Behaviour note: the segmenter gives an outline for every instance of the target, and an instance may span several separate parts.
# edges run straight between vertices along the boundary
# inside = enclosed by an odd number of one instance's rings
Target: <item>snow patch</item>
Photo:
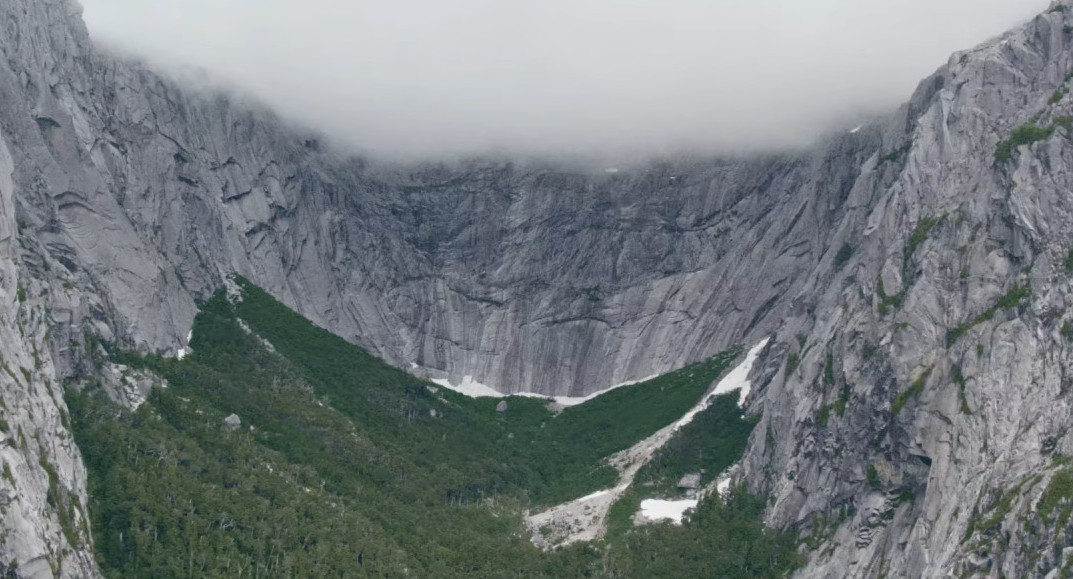
[[[721,380],[716,387],[703,401],[688,412],[675,424],[675,431],[691,423],[699,413],[707,409],[713,398],[738,390],[739,392],[738,406],[742,407],[751,389],[751,384],[748,377],[757,358],[762,350],[767,346],[769,339],[765,339],[749,351],[745,361],[736,367]]]
[[[176,358],[181,361],[182,360],[189,355],[193,353],[192,349],[189,345],[192,340],[193,336],[193,329],[191,328],[186,337],[186,346],[178,349],[176,353]]]
[[[658,499],[646,499],[641,502],[641,514],[646,520],[653,521],[669,520],[676,524],[681,524],[685,511],[696,507],[699,500],[691,499],[673,501]]]
[[[605,168],[605,173],[610,174],[615,174],[619,173],[619,169],[617,168],[607,168],[606,170]]]
[[[716,396],[728,393],[736,390],[740,390],[738,405],[742,407],[751,390],[751,384],[748,377],[751,372],[752,368],[763,349],[768,345],[770,338],[766,338],[750,350],[745,361],[724,377],[719,383],[713,393]]]
[[[447,378],[430,379],[433,383],[464,395],[475,398],[486,397],[496,398],[515,397],[525,397],[551,400],[565,407],[580,405],[609,392],[623,387],[630,386],[653,380],[661,375],[656,374],[645,378],[623,382],[583,397],[551,396],[534,393],[503,393],[490,386],[478,382],[470,375],[464,376],[461,384],[454,384]],[[724,377],[704,402],[695,407],[680,419],[677,425],[679,428],[691,422],[696,415],[707,408],[712,397],[740,390],[738,405],[743,406],[751,388],[748,376],[759,354],[770,341],[766,338],[750,351],[745,361]],[[411,362],[410,367],[415,370],[420,368],[415,362]]]
[[[859,126],[858,126],[850,131],[849,133],[852,134],[856,134],[862,130],[863,126],[863,125]]]
[[[495,398],[516,397],[538,398],[553,401],[564,407],[577,406],[616,389],[649,381],[659,377],[658,373],[642,379],[627,381],[593,393],[583,397],[553,396],[529,392],[517,393],[503,393],[490,386],[475,381],[472,376],[465,376],[460,384],[452,384],[448,378],[430,379],[433,383],[459,393],[473,398],[488,397]],[[410,362],[411,371],[421,368],[415,362]]]
[[[451,383],[448,379],[433,379],[432,382],[443,387],[473,398],[486,397],[500,398],[505,397],[505,395],[488,386],[475,381],[472,376],[466,375],[460,384],[456,385]]]

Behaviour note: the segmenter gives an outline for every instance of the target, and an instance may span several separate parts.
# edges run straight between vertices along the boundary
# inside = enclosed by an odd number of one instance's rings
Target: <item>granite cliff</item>
[[[1055,498],[1073,442],[1068,435],[1073,294],[1067,257],[1073,244],[1073,138],[1073,3],[1063,0],[1021,28],[951,58],[901,109],[850,134],[829,137],[808,151],[735,158],[654,161],[608,171],[535,161],[490,159],[404,166],[356,158],[252,104],[180,84],[94,47],[71,0],[6,0],[0,8],[0,265],[0,451],[6,475],[0,482],[0,570],[16,559],[23,576],[93,576],[94,564],[80,533],[86,504],[84,470],[66,427],[63,384],[102,379],[135,403],[145,381],[91,373],[98,339],[170,354],[184,348],[197,305],[232,273],[243,275],[327,328],[398,365],[457,382],[468,376],[504,391],[578,395],[680,367],[734,345],[775,337],[763,357],[748,411],[763,416],[740,471],[752,489],[772,495],[769,523],[811,532],[818,546],[802,576],[1045,576],[1063,565],[1073,541],[1067,519],[1037,510],[1041,497]]]

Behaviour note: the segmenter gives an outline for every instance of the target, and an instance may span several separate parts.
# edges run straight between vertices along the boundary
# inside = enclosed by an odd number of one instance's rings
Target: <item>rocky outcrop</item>
[[[47,336],[51,323],[50,314],[39,294],[42,284],[23,276],[18,267],[18,240],[13,159],[9,135],[0,128],[0,575],[7,577],[89,577],[96,573],[96,565],[87,548],[90,538],[86,516],[85,470],[78,450],[71,436],[63,399],[63,385],[57,380]]]
[[[904,128],[903,149],[868,160],[848,202],[862,209],[844,267],[816,271],[778,335],[787,352],[781,372],[755,400],[754,411],[764,413],[746,457],[745,475],[754,489],[774,494],[771,524],[796,525],[814,534],[817,549],[803,577],[947,576],[1020,577],[1055,575],[1070,540],[1060,516],[1036,508],[1045,493],[1064,505],[1072,489],[1050,484],[1073,450],[1068,374],[1071,352],[1071,267],[1067,259],[1073,246],[1073,221],[1070,74],[1073,69],[1073,6],[1063,1],[1022,28],[977,49],[954,55],[948,64],[923,83],[901,117],[888,123],[888,135]]]
[[[1073,294],[1066,259],[1073,242],[1073,96],[1073,6],[1065,0],[1018,31],[952,58],[899,111],[854,133],[830,137],[809,151],[744,158],[666,160],[607,171],[531,161],[485,159],[438,165],[400,166],[353,158],[251,104],[178,84],[94,49],[71,0],[7,0],[0,7],[0,351],[7,371],[0,372],[1,458],[12,474],[0,480],[0,552],[26,576],[89,576],[93,562],[86,550],[84,473],[65,425],[61,383],[94,376],[135,405],[151,379],[95,365],[95,337],[162,352],[185,352],[196,300],[221,286],[230,272],[246,276],[318,323],[396,363],[459,382],[465,377],[504,390],[578,396],[681,366],[736,344],[776,336],[758,365],[750,411],[763,416],[740,470],[753,488],[773,495],[770,523],[810,531],[818,548],[803,576],[1047,574],[1062,564],[1069,533],[1060,520],[1032,510],[1066,468],[1060,457],[1072,453],[1068,380]]]

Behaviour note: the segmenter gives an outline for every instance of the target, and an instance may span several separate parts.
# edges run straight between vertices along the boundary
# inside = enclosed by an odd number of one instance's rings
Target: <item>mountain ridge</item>
[[[911,574],[1046,575],[1062,566],[1069,530],[1036,508],[1052,484],[1073,448],[1064,426],[1072,415],[1065,372],[1073,356],[1063,331],[1071,301],[1065,258],[1073,241],[1069,132],[1072,4],[1063,0],[1020,28],[952,58],[892,115],[797,154],[726,160],[671,161],[604,175],[480,160],[459,166],[384,167],[345,157],[268,116],[208,95],[189,94],[153,73],[93,49],[74,2],[14,0],[1,5],[0,122],[0,329],[7,372],[0,375],[9,443],[23,430],[40,445],[11,443],[2,450],[21,492],[4,498],[19,522],[2,547],[44,575],[56,551],[66,577],[95,574],[88,551],[66,547],[59,518],[47,506],[51,463],[63,489],[85,510],[85,470],[64,421],[63,384],[98,379],[117,392],[140,387],[92,369],[93,336],[153,352],[184,349],[198,298],[210,296],[230,273],[241,273],[320,325],[404,368],[413,362],[455,382],[467,375],[505,391],[575,396],[683,366],[734,345],[773,335],[747,410],[760,419],[742,463],[742,481],[773,500],[767,516],[772,527],[814,530],[822,546],[799,576],[875,577],[885,570]],[[851,508],[856,513],[831,530],[819,523]],[[1018,545],[1039,556],[1019,557]]]

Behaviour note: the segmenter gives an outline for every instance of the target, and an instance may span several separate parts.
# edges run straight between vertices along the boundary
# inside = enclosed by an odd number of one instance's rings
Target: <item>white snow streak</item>
[[[472,376],[466,375],[460,384],[456,385],[451,383],[448,379],[433,379],[432,382],[436,384],[470,397],[474,398],[487,397],[501,398],[506,396],[490,387],[475,381]]]
[[[181,361],[182,360],[189,355],[193,353],[193,350],[188,346],[192,340],[193,336],[193,328],[191,328],[186,337],[186,346],[178,349],[176,353],[176,358]]]
[[[745,361],[733,370],[721,380],[712,394],[714,397],[740,389],[739,399],[738,403],[739,407],[743,406],[751,390],[751,384],[748,377],[756,360],[759,355],[769,342],[769,339],[764,339],[749,352]]]
[[[691,423],[697,415],[707,409],[713,398],[738,390],[739,392],[738,407],[743,406],[751,389],[751,385],[748,376],[756,359],[770,340],[766,338],[753,348],[748,354],[745,361],[725,376],[716,387],[703,401],[688,412],[675,424],[675,431]]]
[[[566,407],[579,405],[611,391],[616,389],[649,381],[660,376],[654,375],[643,379],[624,382],[603,390],[598,391],[583,397],[551,396],[534,393],[513,393],[509,394],[503,393],[487,385],[475,381],[472,376],[466,375],[460,384],[452,384],[449,379],[443,378],[430,380],[435,384],[473,398],[488,397],[496,398],[515,397],[522,397],[546,399],[553,400],[560,405]],[[411,362],[411,369],[417,369],[420,367],[415,363]]]
[[[669,520],[676,524],[681,524],[685,511],[696,507],[699,501],[695,499],[691,499],[672,501],[657,499],[647,499],[640,502],[641,514],[647,521],[654,521]]]

